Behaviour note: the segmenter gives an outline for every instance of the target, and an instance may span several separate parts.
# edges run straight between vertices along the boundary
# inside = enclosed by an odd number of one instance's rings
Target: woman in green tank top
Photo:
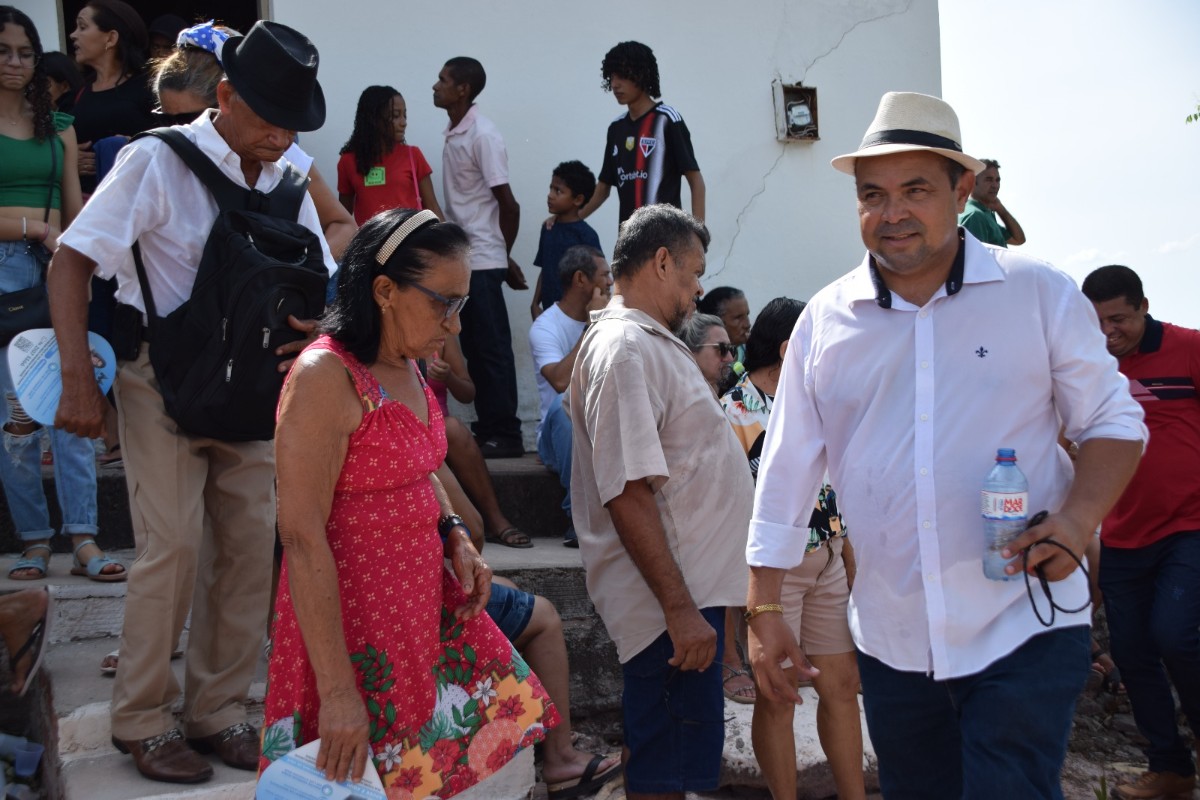
[[[48,78],[41,63],[42,45],[31,19],[11,6],[0,6],[0,295],[33,286],[46,279],[36,255],[41,247],[53,252],[61,234],[81,208],[76,139],[70,116],[52,111]],[[5,350],[0,350],[0,376],[5,397],[0,477],[23,552],[8,572],[10,579],[33,580],[47,576],[52,535],[41,475],[41,443],[44,431],[28,417],[14,396]],[[55,483],[63,518],[62,534],[71,536],[74,559],[72,571],[100,581],[125,580],[125,567],[106,557],[96,545],[97,515],[95,452],[91,442],[53,428],[49,432],[55,473]]]

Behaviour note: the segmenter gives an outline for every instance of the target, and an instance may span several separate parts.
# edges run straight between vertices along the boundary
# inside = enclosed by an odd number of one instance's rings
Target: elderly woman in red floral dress
[[[262,767],[297,746],[321,738],[317,763],[330,779],[361,776],[370,757],[392,798],[450,797],[499,771],[520,749],[539,741],[558,718],[541,683],[483,611],[490,592],[491,575],[433,473],[446,455],[442,413],[416,367],[416,360],[439,350],[460,328],[458,317],[469,285],[468,244],[462,230],[427,211],[396,210],[382,213],[366,223],[347,248],[335,300],[323,325],[325,333],[297,359],[282,394],[277,425],[278,523],[286,554],[276,607],[263,740]]]

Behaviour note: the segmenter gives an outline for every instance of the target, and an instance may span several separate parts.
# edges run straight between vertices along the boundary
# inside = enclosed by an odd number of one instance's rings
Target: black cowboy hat
[[[257,21],[246,36],[230,38],[223,46],[222,59],[225,74],[235,90],[256,114],[268,123],[291,131],[311,131],[320,128],[325,120],[326,110],[323,92],[316,78],[319,60],[318,52],[312,42],[298,31],[277,22]]]

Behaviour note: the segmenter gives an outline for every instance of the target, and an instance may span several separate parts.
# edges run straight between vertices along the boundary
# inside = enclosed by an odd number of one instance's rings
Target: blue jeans
[[[470,300],[462,311],[460,339],[471,379],[478,388],[474,404],[478,419],[472,426],[476,438],[481,441],[521,442],[521,423],[517,416],[518,401],[514,359],[508,313],[503,293],[506,269],[472,270],[470,281]]]
[[[675,650],[669,635],[666,631],[623,665],[623,721],[629,758],[624,768],[627,790],[643,793],[665,793],[691,791],[711,791],[718,787],[725,731],[721,665],[715,661],[704,671],[681,671],[667,663]],[[699,610],[717,634],[716,652],[718,661],[723,650],[725,608],[717,607]]]
[[[1111,640],[1111,653],[1127,690],[1137,727],[1150,744],[1145,750],[1151,771],[1193,775],[1192,751],[1184,744],[1177,727],[1175,702],[1170,689],[1173,682],[1193,734],[1200,738],[1200,530],[1176,533],[1145,547],[1129,549],[1102,546],[1099,577]]]
[[[41,440],[46,431],[39,429],[21,436],[3,431],[4,454],[0,456],[0,477],[14,526],[23,542],[44,540],[53,536],[42,479],[41,464]],[[98,528],[95,451],[91,441],[52,427],[49,432],[54,460],[55,487],[63,517],[62,534],[67,535],[96,535]],[[0,293],[7,293],[34,286],[41,280],[40,269],[23,242],[0,242]],[[9,416],[8,396],[14,392],[7,364],[7,347],[0,350],[0,385],[6,398],[0,415],[7,421]]]
[[[571,515],[570,486],[572,450],[572,427],[570,418],[562,407],[562,395],[560,394],[549,407],[538,439],[538,454],[545,466],[559,476],[561,485],[566,492],[562,505],[563,510],[570,519]]]
[[[1065,755],[1076,700],[1083,688],[1090,668],[1090,638],[1088,626],[1072,626],[1037,635],[975,675],[938,681],[924,673],[898,671],[859,651],[858,657],[869,736],[878,758],[881,792],[889,800],[996,800],[1062,798],[1059,774]]]

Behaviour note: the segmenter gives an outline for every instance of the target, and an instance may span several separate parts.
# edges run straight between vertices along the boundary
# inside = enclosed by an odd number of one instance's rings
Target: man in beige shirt
[[[616,646],[623,666],[626,788],[629,798],[683,798],[684,792],[716,789],[724,734],[721,669],[712,662],[722,646],[723,607],[741,605],[747,581],[744,553],[753,489],[741,449],[688,348],[670,332],[695,310],[709,237],[701,223],[675,207],[657,204],[637,210],[622,226],[613,254],[614,296],[606,309],[594,313],[571,378],[573,441],[572,507],[590,595]]]

